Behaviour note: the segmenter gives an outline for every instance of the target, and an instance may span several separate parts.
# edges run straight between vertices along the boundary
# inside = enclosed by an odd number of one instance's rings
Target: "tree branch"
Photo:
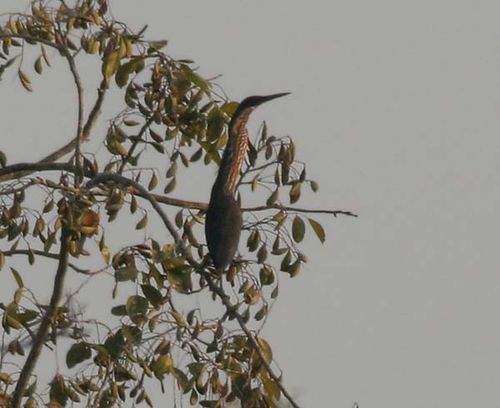
[[[250,207],[245,207],[241,208],[241,212],[256,212],[272,210],[280,210],[294,212],[325,214],[333,215],[335,217],[341,215],[354,217],[358,217],[358,215],[350,211],[339,210],[311,209],[288,206],[276,203],[270,206],[265,205]],[[207,203],[178,199],[161,195],[153,194],[152,195],[157,202],[173,206],[191,209],[196,209],[206,211],[208,207]]]
[[[214,283],[210,275],[203,271],[203,265],[196,262],[178,234],[176,229],[167,216],[162,210],[154,196],[150,193],[141,185],[132,180],[116,174],[100,173],[86,184],[90,188],[106,181],[112,181],[127,187],[132,187],[138,191],[140,195],[148,200],[160,217],[173,238],[177,246],[182,252],[187,260],[208,283],[209,287],[221,300],[228,314],[235,316],[236,320],[248,339],[251,346],[257,354],[269,375],[276,384],[283,394],[294,408],[299,408],[299,406],[288,392],[281,382],[279,377],[270,366],[266,360],[261,348],[252,333],[246,325],[243,318],[237,311],[237,307],[231,303],[229,296],[219,287]]]
[[[81,169],[80,150],[80,145],[82,141],[83,131],[84,102],[83,97],[84,92],[80,77],[73,57],[67,48],[63,48],[65,57],[68,62],[69,68],[74,80],[77,92],[77,105],[78,109],[77,128],[75,140],[75,146],[74,163],[77,168]],[[76,180],[78,185],[79,181],[80,180]]]
[[[95,102],[91,110],[83,127],[82,134],[82,141],[86,141],[89,137],[92,129],[100,113],[106,92],[107,87],[107,83],[104,77],[101,81],[99,86],[97,90],[97,97]]]
[[[21,177],[27,173],[42,171],[66,171],[77,174],[78,168],[68,163],[19,163],[0,169],[0,182],[6,180]],[[339,210],[309,209],[283,205],[276,203],[270,206],[265,205],[250,207],[245,207],[241,209],[244,212],[255,212],[272,210],[274,209],[295,212],[326,214],[332,215],[336,217],[340,215],[358,217],[358,215],[349,211]],[[158,203],[189,209],[195,209],[203,211],[207,211],[208,203],[178,199],[162,195],[154,194],[149,192],[141,186],[142,190],[136,188],[138,195],[147,199],[149,195]],[[100,175],[102,182],[106,180],[112,180],[120,184],[119,177],[110,173],[103,174]],[[126,185],[135,187],[136,183],[131,184],[127,181]]]
[[[153,116],[150,116],[145,123],[141,128],[137,136],[137,138],[132,144],[127,153],[127,155],[122,158],[122,161],[118,171],[118,174],[122,174],[123,170],[125,166],[128,162],[134,152],[142,137],[153,121]]]
[[[6,256],[25,255],[30,255],[30,252],[35,255],[57,260],[59,259],[60,255],[56,253],[51,253],[40,250],[32,249],[30,250],[20,249],[4,251],[1,253]],[[68,263],[68,266],[76,272],[81,274],[88,275],[93,275],[96,273],[89,271],[91,270],[81,268],[71,263]]]
[[[50,303],[42,320],[31,349],[22,369],[13,394],[12,393],[11,408],[20,408],[23,396],[28,384],[30,378],[40,355],[44,344],[47,338],[50,327],[63,293],[64,280],[67,269],[69,250],[68,246],[69,242],[69,232],[64,224],[61,230],[61,244],[59,254],[59,262],[56,274],[54,280],[54,285]]]
[[[72,173],[76,173],[77,169],[73,165],[69,163],[49,163],[40,162],[36,163],[19,163],[4,167],[5,168],[0,168],[0,182],[22,177],[27,174],[30,174],[34,172],[47,171],[67,171]]]
[[[350,211],[338,210],[311,209],[294,207],[292,206],[287,206],[276,203],[270,206],[265,205],[252,207],[242,208],[242,211],[253,212],[270,210],[275,209],[294,212],[310,213],[325,214],[329,214],[335,217],[339,215],[349,216],[354,217],[358,217],[358,215]]]

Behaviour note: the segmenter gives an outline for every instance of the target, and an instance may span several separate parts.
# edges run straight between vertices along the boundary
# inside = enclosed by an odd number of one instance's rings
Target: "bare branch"
[[[84,106],[83,94],[84,92],[80,76],[79,74],[73,57],[67,48],[61,48],[64,52],[65,57],[68,62],[70,70],[74,80],[77,92],[77,104],[78,108],[77,128],[75,140],[75,146],[74,163],[77,168],[81,168],[80,153],[80,145],[82,141],[83,124]],[[77,185],[79,182],[78,177],[77,179]]]
[[[66,163],[19,163],[0,169],[0,181],[21,177],[25,174],[40,171],[66,171],[74,173],[78,171],[73,165]],[[324,214],[332,215],[336,217],[340,215],[354,217],[358,217],[358,215],[350,211],[339,210],[311,209],[287,206],[276,203],[270,206],[265,205],[259,206],[242,208],[242,212],[255,212],[273,210],[280,210],[294,212]],[[149,195],[158,203],[189,209],[194,209],[205,211],[209,204],[200,202],[178,199],[161,195],[150,193],[141,186],[141,189],[135,188],[137,195],[147,199]],[[120,184],[119,175],[104,173],[99,175],[101,181],[112,180]],[[130,180],[124,185],[136,187],[140,185],[136,183],[130,184],[131,180],[124,177],[123,180]]]
[[[137,139],[135,139],[128,151],[126,156],[122,158],[122,162],[117,173],[122,174],[124,168],[130,159],[140,141],[141,141],[142,137],[153,121],[153,116],[151,116],[145,123],[140,130],[137,136]]]
[[[338,210],[316,209],[301,208],[297,207],[283,205],[276,203],[270,206],[266,205],[250,207],[245,207],[241,208],[241,211],[246,212],[256,212],[272,210],[280,210],[292,212],[327,214],[332,215],[336,217],[340,215],[355,217],[359,216],[351,211]],[[178,199],[161,195],[152,194],[155,200],[163,204],[190,209],[197,209],[202,211],[206,211],[208,207],[207,203]]]
[[[86,141],[89,137],[92,129],[100,113],[104,99],[107,87],[106,80],[103,78],[97,90],[97,97],[95,102],[91,110],[83,127],[82,134],[82,141]]]
[[[22,369],[13,394],[11,402],[11,408],[20,408],[23,396],[28,384],[30,378],[40,355],[44,344],[47,338],[50,327],[63,293],[64,280],[68,265],[69,247],[68,249],[69,239],[69,232],[64,224],[61,230],[61,244],[59,254],[59,261],[57,271],[54,280],[54,287],[49,305],[43,317],[39,328],[37,332],[31,349]]]
[[[0,182],[13,179],[22,177],[27,174],[30,174],[34,172],[45,171],[66,171],[76,173],[77,169],[73,165],[69,163],[47,163],[40,162],[36,163],[19,163],[4,167],[5,168],[0,168]]]
[[[263,211],[274,209],[293,212],[310,213],[325,214],[329,214],[335,217],[339,215],[349,216],[354,217],[358,217],[358,215],[350,211],[338,210],[311,209],[294,207],[292,206],[287,206],[276,203],[270,206],[265,205],[261,206],[242,208],[242,211],[252,212]]]
[[[49,253],[44,251],[33,249],[30,250],[20,249],[13,250],[3,251],[3,255],[8,256],[23,255],[27,255],[27,257],[31,253],[38,256],[46,257],[46,258],[58,260],[60,255],[56,253]],[[68,266],[76,272],[81,274],[88,275],[95,275],[96,273],[89,270],[81,268],[71,263],[68,263]],[[97,273],[102,271],[98,270]]]

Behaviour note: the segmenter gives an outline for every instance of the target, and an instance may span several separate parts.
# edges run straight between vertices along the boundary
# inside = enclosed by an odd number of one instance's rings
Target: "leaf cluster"
[[[261,336],[253,336],[263,356],[259,356],[247,334],[233,322],[241,321],[259,330],[278,295],[280,270],[292,277],[297,275],[307,259],[300,249],[309,228],[322,243],[326,233],[318,221],[308,216],[308,210],[289,206],[298,203],[307,188],[316,193],[318,184],[306,176],[306,165],[296,160],[296,148],[291,138],[272,136],[265,122],[250,144],[239,187],[242,196],[249,194],[262,200],[259,209],[245,211],[246,250],[223,277],[213,276],[202,234],[206,204],[171,198],[183,173],[189,177],[191,167],[218,165],[228,138],[227,125],[237,104],[217,94],[214,82],[203,78],[189,60],[174,60],[164,50],[166,41],[149,41],[112,18],[105,0],[78,0],[73,3],[32,1],[30,13],[9,15],[0,27],[0,74],[16,65],[20,84],[29,92],[37,89],[23,58],[29,47],[37,53],[32,69],[41,76],[51,63],[50,49],[67,61],[78,92],[82,86],[77,67],[82,55],[94,57],[99,61],[101,80],[94,106],[85,121],[82,105],[72,159],[61,172],[18,173],[0,185],[0,269],[8,264],[18,289],[2,308],[2,324],[8,344],[2,351],[2,362],[24,356],[23,340],[33,336],[47,312],[24,282],[38,259],[59,260],[54,248],[61,248],[61,229],[69,230],[70,269],[88,282],[98,275],[105,274],[115,304],[99,326],[106,334],[97,334],[94,319],[70,308],[70,298],[50,316],[53,336],[44,340],[47,346],[64,333],[70,338],[66,354],[67,374],[56,373],[48,387],[48,400],[36,391],[35,380],[23,393],[27,407],[45,403],[55,407],[78,402],[91,406],[112,407],[131,402],[153,405],[147,385],[151,381],[174,381],[180,397],[195,405],[214,408],[236,399],[246,406],[277,406],[283,390],[268,368],[274,360],[270,344]],[[163,234],[157,239],[149,223],[158,216],[146,203],[140,190],[111,182],[88,189],[86,182],[102,172],[118,175],[125,174],[146,188],[159,203],[180,207],[173,219],[183,245]],[[103,158],[79,146],[90,137],[106,92],[121,92],[123,105],[109,125],[103,142],[108,153]],[[198,306],[198,299],[209,292],[209,279],[224,279],[233,289],[230,298],[235,308],[212,316]],[[141,241],[112,251],[105,234],[127,208],[131,231],[146,231]],[[0,363],[0,398],[10,399],[16,376]],[[86,257],[94,257],[100,252],[103,266],[95,271],[81,267]],[[23,270],[13,267],[18,257],[27,257],[29,265]],[[0,151],[0,166],[7,172],[7,155]],[[151,168],[150,163],[164,163],[164,169]],[[70,297],[79,296],[78,289]]]

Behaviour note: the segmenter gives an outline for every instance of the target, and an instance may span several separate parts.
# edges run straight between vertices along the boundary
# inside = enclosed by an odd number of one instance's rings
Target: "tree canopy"
[[[175,60],[165,51],[167,42],[147,40],[145,29],[134,33],[127,24],[113,19],[105,0],[31,1],[29,11],[4,15],[0,27],[0,75],[17,75],[20,87],[31,93],[56,58],[64,61],[74,83],[76,119],[74,134],[65,136],[66,143],[40,160],[33,151],[33,162],[10,163],[8,151],[0,151],[0,268],[9,271],[17,287],[9,299],[0,299],[3,332],[0,365],[0,406],[66,406],[70,404],[104,407],[145,403],[153,407],[150,391],[158,382],[175,399],[206,407],[219,407],[238,399],[244,407],[276,407],[284,397],[297,406],[285,387],[268,341],[259,333],[278,294],[280,276],[296,276],[307,259],[300,246],[309,232],[322,243],[327,239],[318,214],[355,216],[351,212],[298,207],[301,196],[318,192],[318,184],[307,176],[305,163],[298,161],[295,145],[289,136],[275,136],[264,122],[252,138],[239,187],[240,197],[251,197],[258,205],[243,206],[244,222],[240,256],[223,277],[216,275],[208,257],[203,232],[205,204],[176,195],[179,185],[194,178],[192,171],[198,167],[220,165],[221,153],[227,141],[227,123],[238,104],[225,96],[215,82],[199,75],[192,60]],[[83,285],[92,286],[99,278],[115,305],[98,316],[90,316],[76,301]],[[29,286],[29,278],[46,260],[54,272],[52,292],[42,296]],[[46,382],[38,365],[40,355],[58,352],[65,355],[66,367],[59,367]],[[84,59],[92,58],[100,68],[98,84],[83,81],[80,68]],[[119,94],[122,102],[111,120],[99,116],[110,92]],[[107,241],[118,220],[137,241],[131,244]],[[105,149],[86,150],[88,140],[99,140]],[[105,136],[95,131],[99,120],[106,125]],[[74,283],[69,294],[63,289],[70,276]]]

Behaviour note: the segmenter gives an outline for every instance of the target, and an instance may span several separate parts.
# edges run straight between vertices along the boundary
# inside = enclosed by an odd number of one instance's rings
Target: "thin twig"
[[[284,205],[277,203],[270,205],[265,205],[250,207],[245,207],[241,208],[241,212],[256,212],[272,210],[280,210],[292,212],[315,213],[332,215],[336,217],[340,215],[355,217],[359,216],[351,211],[337,210],[315,209],[302,208]],[[157,202],[169,205],[189,209],[197,209],[202,211],[206,211],[208,207],[207,203],[178,199],[162,195],[152,194]]]
[[[73,165],[69,163],[48,163],[38,162],[36,163],[17,163],[0,169],[0,182],[5,180],[9,180],[22,177],[26,173],[30,174],[34,172],[47,171],[66,171],[76,173],[77,169]]]
[[[122,161],[120,166],[118,170],[118,174],[122,174],[123,170],[125,166],[129,161],[137,146],[142,139],[142,137],[153,121],[153,117],[151,115],[151,117],[147,119],[147,120],[141,128],[138,134],[136,139],[133,142],[127,153],[127,155],[122,158]]]
[[[38,184],[32,180],[30,180],[30,181],[18,187],[16,187],[4,188],[0,189],[0,195],[9,195],[14,194],[27,189],[32,186]]]
[[[54,280],[53,290],[50,303],[43,317],[39,328],[33,341],[33,345],[21,371],[21,373],[16,385],[14,393],[12,395],[11,408],[20,408],[24,393],[28,385],[29,380],[40,355],[44,344],[47,339],[50,327],[56,312],[63,293],[64,280],[68,265],[69,247],[69,232],[64,224],[61,229],[61,241],[59,255],[59,261],[57,271]]]
[[[56,253],[51,253],[40,250],[33,249],[29,250],[21,249],[14,250],[3,251],[2,254],[6,256],[25,255],[29,256],[31,253],[35,255],[58,260],[60,255]],[[102,270],[94,271],[89,271],[91,270],[81,268],[71,263],[68,263],[68,266],[76,272],[84,275],[91,276],[96,274],[102,272]]]
[[[294,207],[292,206],[287,206],[276,203],[270,206],[266,205],[252,207],[242,208],[242,211],[253,212],[270,210],[275,209],[293,212],[311,213],[324,214],[328,214],[332,215],[336,217],[340,215],[355,217],[359,216],[351,211],[337,210],[311,209]]]
[[[87,140],[94,125],[100,113],[106,92],[107,87],[107,83],[104,77],[101,81],[99,86],[97,90],[97,97],[95,102],[91,110],[83,127],[82,134],[82,141]]]
[[[82,141],[84,109],[84,100],[83,94],[84,92],[80,76],[77,69],[74,59],[70,52],[67,48],[63,48],[65,57],[68,62],[69,68],[74,80],[77,92],[77,104],[78,108],[77,127],[76,135],[75,140],[75,146],[74,163],[77,168],[81,168],[81,156],[80,146]],[[75,185],[78,185],[81,181],[78,176],[75,180]]]

